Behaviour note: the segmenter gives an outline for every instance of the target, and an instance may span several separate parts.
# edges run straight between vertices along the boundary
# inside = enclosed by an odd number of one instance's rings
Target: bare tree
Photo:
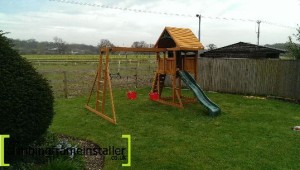
[[[217,48],[218,47],[214,44],[210,44],[206,46],[208,49],[208,50],[212,50]]]
[[[101,47],[99,48],[104,47],[114,47],[116,46],[107,39],[102,39],[101,39],[99,44],[98,42],[98,47]]]
[[[54,37],[53,40],[54,40],[55,48],[56,48],[58,53],[61,54],[65,54],[67,49],[67,47],[66,42],[62,40],[62,39],[58,37]]]
[[[153,44],[149,44],[149,48],[154,48],[155,45]]]
[[[147,48],[150,46],[144,41],[137,41],[133,42],[133,44],[131,46],[131,47],[136,48]]]

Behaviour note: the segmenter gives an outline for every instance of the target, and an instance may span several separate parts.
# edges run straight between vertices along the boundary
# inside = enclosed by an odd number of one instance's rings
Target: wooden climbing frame
[[[202,45],[189,28],[184,28],[166,27],[160,36],[154,47],[155,48],[130,48],[124,47],[100,48],[99,63],[96,76],[85,107],[90,111],[93,112],[102,117],[111,123],[116,124],[116,116],[111,83],[109,65],[109,56],[110,52],[148,52],[155,53],[156,55],[158,65],[155,73],[151,91],[151,93],[158,93],[159,99],[154,101],[164,104],[181,108],[183,108],[183,103],[195,102],[194,98],[184,97],[181,92],[181,80],[178,75],[178,71],[183,70],[188,72],[194,75],[194,79],[197,80],[197,66],[198,50],[204,49],[203,45]],[[170,78],[172,86],[172,96],[164,97],[162,96],[165,80],[167,76]],[[106,110],[106,95],[109,95],[111,106],[111,115],[110,117]],[[90,107],[91,97],[96,85],[96,96],[95,107]],[[162,58],[159,54],[163,53]],[[105,54],[105,60],[102,59]]]

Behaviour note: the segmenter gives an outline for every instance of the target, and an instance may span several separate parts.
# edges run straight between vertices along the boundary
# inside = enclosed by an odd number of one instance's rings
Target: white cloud
[[[205,16],[252,19],[256,20],[258,19],[285,25],[295,26],[300,23],[298,19],[300,6],[297,0],[284,1],[258,0],[247,1],[227,0],[180,0],[170,1],[166,0],[144,1],[131,0],[119,1],[110,1],[88,0],[84,2],[102,4],[118,7],[145,10],[156,12],[162,12],[184,14],[192,15],[189,17],[185,17],[144,13],[138,13],[126,11],[79,5],[47,1],[37,10],[22,10],[24,6],[16,6],[20,11],[16,13],[0,12],[0,29],[11,32],[9,36],[13,38],[26,39],[33,38],[41,41],[43,40],[52,41],[53,37],[57,36],[70,43],[83,43],[95,45],[103,38],[107,38],[117,45],[130,46],[133,41],[144,40],[149,43],[155,43],[158,37],[165,26],[171,26],[191,28],[193,32],[197,35],[198,31],[198,19],[193,15],[200,13]],[[201,27],[201,39],[205,45],[211,43],[217,44],[219,47],[240,41],[256,43],[255,23],[250,22],[232,21],[211,19],[203,17]],[[285,42],[288,36],[293,34],[296,30],[268,25],[262,22],[261,27],[261,44],[281,42]],[[12,0],[17,4],[17,0]],[[31,0],[32,4],[36,1]]]

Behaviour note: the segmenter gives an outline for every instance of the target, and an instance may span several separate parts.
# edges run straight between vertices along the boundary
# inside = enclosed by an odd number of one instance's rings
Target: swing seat
[[[127,92],[127,98],[130,100],[135,100],[137,97],[137,93],[134,91],[131,91]]]
[[[159,94],[156,92],[152,92],[148,94],[150,95],[149,96],[151,100],[158,100],[159,98]]]

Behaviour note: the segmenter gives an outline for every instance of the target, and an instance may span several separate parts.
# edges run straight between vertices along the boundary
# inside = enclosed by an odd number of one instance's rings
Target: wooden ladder
[[[160,97],[164,86],[164,85],[166,74],[161,74],[156,72],[152,86],[152,92],[156,92],[160,94],[159,95]]]
[[[104,52],[101,49],[100,53],[99,62],[96,76],[94,82],[93,87],[90,93],[87,103],[85,107],[90,111],[95,113],[110,122],[114,124],[116,124],[116,120],[114,103],[112,91],[111,82],[109,74],[109,48],[106,48]],[[107,91],[108,90],[110,96],[110,100],[112,112],[112,117],[108,116],[105,109],[107,103],[106,99]],[[96,97],[95,108],[90,107],[89,104],[92,94],[93,93],[95,84],[96,84]],[[103,63],[103,54],[105,51],[105,60]]]

